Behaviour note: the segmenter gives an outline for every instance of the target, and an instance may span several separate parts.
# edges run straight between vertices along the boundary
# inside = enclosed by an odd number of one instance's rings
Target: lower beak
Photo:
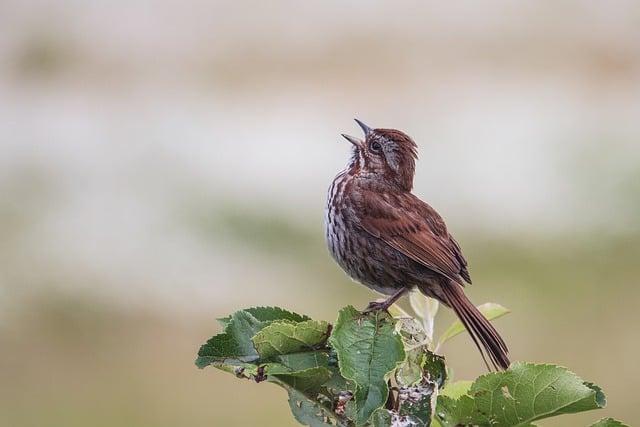
[[[359,148],[362,147],[363,141],[355,137],[349,135],[343,134],[341,134],[345,139],[355,146]]]

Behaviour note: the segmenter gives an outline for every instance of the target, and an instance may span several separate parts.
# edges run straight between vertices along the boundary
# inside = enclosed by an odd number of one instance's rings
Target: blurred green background
[[[249,305],[279,305],[331,322],[342,305],[365,306],[375,295],[348,280],[328,256],[323,242],[322,219],[326,188],[346,162],[349,148],[338,133],[357,133],[354,116],[373,126],[402,128],[417,140],[420,151],[415,192],[439,210],[466,253],[474,283],[467,291],[476,304],[492,300],[511,308],[514,313],[497,322],[516,360],[559,363],[603,387],[610,401],[606,410],[540,423],[545,426],[581,426],[609,414],[632,424],[640,419],[636,388],[640,381],[640,285],[640,4],[634,1],[490,2],[284,2],[156,1],[109,2],[4,0],[0,2],[0,390],[0,426],[293,426],[284,392],[269,384],[252,384],[211,369],[198,371],[193,363],[199,345],[220,329],[214,318]],[[474,378],[485,370],[469,338],[461,335],[443,349],[458,378]],[[453,317],[444,312],[437,322],[441,331]]]

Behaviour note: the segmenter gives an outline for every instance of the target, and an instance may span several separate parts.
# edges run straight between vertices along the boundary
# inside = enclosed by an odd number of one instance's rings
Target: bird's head
[[[415,169],[415,161],[417,157],[417,145],[409,136],[399,130],[391,129],[373,129],[356,118],[355,120],[364,132],[364,140],[345,134],[341,135],[353,144],[352,159],[352,166],[360,176],[368,176],[380,178],[391,184],[396,185],[404,191],[410,191],[413,186],[413,180]]]

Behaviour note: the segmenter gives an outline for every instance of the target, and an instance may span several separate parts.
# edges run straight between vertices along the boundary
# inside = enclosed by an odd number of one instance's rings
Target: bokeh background
[[[330,322],[346,303],[362,307],[375,295],[349,281],[328,256],[323,242],[322,219],[326,188],[347,160],[349,145],[338,136],[342,132],[358,134],[354,116],[376,127],[397,127],[415,137],[420,150],[415,192],[439,210],[464,248],[475,283],[467,290],[474,302],[498,301],[514,312],[498,322],[516,360],[559,363],[603,387],[610,401],[606,410],[539,423],[545,426],[582,426],[609,414],[632,424],[640,419],[638,402],[640,334],[640,8],[638,1],[482,2],[299,2],[147,1],[113,2],[1,0],[0,11],[0,426],[293,426],[284,392],[272,385],[243,382],[213,369],[198,371],[193,363],[199,345],[220,329],[214,319],[241,307],[277,304]],[[443,349],[458,379],[471,379],[485,370],[469,338],[461,335]],[[440,331],[453,319],[450,313],[440,314]]]

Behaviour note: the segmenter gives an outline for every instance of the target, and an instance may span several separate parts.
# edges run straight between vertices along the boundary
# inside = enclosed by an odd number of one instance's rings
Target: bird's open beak
[[[364,146],[364,141],[358,138],[344,134],[340,134],[356,147],[361,148]],[[365,136],[365,139],[375,130],[362,122],[358,118],[354,119],[363,131]]]
[[[356,123],[360,126],[363,131],[365,135],[365,138],[368,137],[371,132],[373,132],[373,129],[361,121],[359,119],[355,118]]]
[[[361,146],[362,148],[363,141],[355,137],[345,134],[341,134],[344,138],[356,147],[360,148]]]

